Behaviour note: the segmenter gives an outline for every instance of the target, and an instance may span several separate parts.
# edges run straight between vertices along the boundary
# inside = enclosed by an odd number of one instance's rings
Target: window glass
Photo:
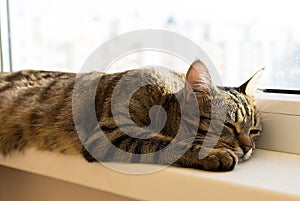
[[[260,68],[266,67],[266,72],[263,78],[262,87],[288,89],[300,89],[300,38],[298,21],[300,17],[299,8],[296,1],[287,0],[273,1],[261,1],[257,0],[247,1],[222,0],[196,1],[188,0],[182,1],[164,0],[140,1],[136,0],[118,1],[87,0],[83,1],[75,0],[10,0],[10,13],[12,48],[12,60],[13,70],[28,69],[60,70],[69,71],[78,71],[86,59],[97,47],[110,38],[119,34],[139,29],[152,28],[170,30],[190,38],[204,50],[212,60],[217,68],[224,85],[233,86],[239,85]],[[149,58],[142,55],[132,55],[133,58],[142,57],[138,59],[128,59],[133,62],[144,60],[149,63]],[[184,67],[180,70],[185,71]]]

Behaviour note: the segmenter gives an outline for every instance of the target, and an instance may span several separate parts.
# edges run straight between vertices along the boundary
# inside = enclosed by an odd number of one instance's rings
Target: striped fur
[[[189,129],[190,125],[197,125],[198,129],[195,139],[189,144],[184,141],[177,143],[177,149],[187,149],[183,156],[176,160],[172,165],[215,171],[225,171],[232,170],[238,161],[248,159],[249,150],[255,149],[255,144],[260,135],[261,127],[260,120],[252,98],[237,89],[222,90],[212,85],[208,71],[200,61],[196,61],[191,66],[186,78],[192,87],[192,91],[187,91],[185,76],[172,71],[163,71],[154,68],[133,70],[114,74],[105,74],[96,72],[82,74],[83,78],[91,79],[102,76],[96,91],[95,104],[95,110],[98,123],[87,128],[82,128],[86,134],[86,140],[83,144],[77,135],[72,112],[72,92],[77,74],[70,73],[39,71],[23,71],[0,74],[0,152],[6,156],[14,150],[22,151],[29,146],[38,149],[59,152],[65,154],[82,154],[89,161],[117,161],[133,163],[149,163],[166,164],[169,159],[175,156],[171,153],[161,155],[156,153],[169,145],[177,134],[181,120],[186,133],[182,136],[188,140],[191,136]],[[218,105],[218,99],[226,101],[226,122],[216,120],[223,128],[222,132],[211,152],[204,159],[199,159],[199,150],[209,148],[201,146],[207,134],[212,117],[211,112],[212,101],[216,103],[215,108],[220,110],[224,109],[224,105]],[[126,90],[122,93],[133,91],[136,80],[147,80],[150,84],[136,90],[130,100],[129,108],[130,114],[130,120],[124,115],[126,108],[116,106],[116,110],[122,122],[117,125],[112,114],[111,99],[116,87],[124,75],[129,76],[125,81]],[[163,107],[167,115],[166,123],[161,131],[157,134],[145,129],[151,122],[149,115],[150,108],[156,105]],[[189,107],[187,97],[189,93],[196,95],[200,110],[200,118],[186,116],[182,119],[178,96]],[[125,157],[113,151],[111,143],[123,151],[135,154],[131,157]],[[84,121],[89,121],[90,116],[83,111],[76,117]],[[137,135],[152,135],[147,139],[140,139],[126,135],[130,133]],[[93,139],[100,130],[104,133],[109,142],[101,138]],[[83,106],[88,100],[83,94],[79,101]],[[207,142],[213,141],[218,136],[211,135]],[[193,68],[202,71],[198,74],[194,74]],[[122,102],[122,96],[118,96],[116,101]],[[132,121],[136,123],[134,127],[127,123]]]

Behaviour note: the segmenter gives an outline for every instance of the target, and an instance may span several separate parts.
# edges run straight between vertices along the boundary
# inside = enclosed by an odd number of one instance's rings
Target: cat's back
[[[55,96],[62,93],[67,88],[73,84],[74,80],[75,74],[71,73],[48,71],[22,70],[24,71],[0,73],[0,107],[3,111],[4,108],[9,108],[10,105],[15,107],[20,106],[29,106],[38,102],[42,102],[51,99],[58,98]]]
[[[0,92],[3,92],[11,88],[28,88],[42,86],[54,80],[72,79],[75,75],[76,74],[70,73],[51,71],[27,70],[21,70],[23,71],[11,72],[1,72],[0,75]]]
[[[160,67],[151,67],[147,68],[144,68],[131,70],[123,72],[119,74],[118,73],[115,75],[119,75],[119,79],[116,80],[117,84],[125,85],[128,86],[132,85],[136,88],[140,86],[145,85],[159,86],[164,89],[169,90],[173,93],[175,93],[179,91],[184,87],[185,79],[185,75],[182,73],[177,72],[166,68]]]
[[[40,113],[49,112],[48,116],[57,116],[57,112],[64,108],[71,108],[73,87],[79,75],[84,75],[85,79],[94,79],[98,80],[98,77],[101,77],[98,88],[102,93],[103,98],[110,96],[113,91],[119,86],[126,91],[134,91],[143,85],[159,86],[163,91],[163,93],[175,93],[182,89],[184,85],[184,75],[165,68],[157,68],[136,69],[123,72],[108,74],[98,72],[94,72],[83,74],[50,71],[26,70],[15,72],[6,72],[0,73],[0,116],[4,117],[8,115],[17,114],[14,116],[20,116],[25,117],[27,113],[32,114],[38,110]]]
[[[72,73],[50,71],[28,70],[22,70],[24,71],[12,72],[4,72],[0,73],[0,109],[7,108],[12,104],[15,106],[35,104],[44,103],[48,101],[54,104],[59,99],[65,99],[70,96],[78,74]],[[106,87],[113,88],[122,83],[129,91],[131,85],[136,89],[137,85],[148,84],[148,85],[159,86],[174,93],[175,93],[184,87],[184,75],[165,68],[146,68],[144,69],[136,69],[118,73],[108,74],[93,72],[85,74],[87,79],[93,79],[96,77],[101,77],[100,89]]]
[[[58,116],[62,111],[61,109],[69,107],[69,100],[71,99],[71,95],[74,82],[75,74],[71,73],[45,71],[25,70],[23,71],[4,73],[0,73],[0,129],[15,127],[16,125],[25,124],[29,125],[34,123],[40,116],[45,116],[49,117]]]

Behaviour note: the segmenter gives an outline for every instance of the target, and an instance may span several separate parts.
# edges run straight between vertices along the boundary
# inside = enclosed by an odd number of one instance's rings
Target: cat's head
[[[218,114],[222,114],[224,117],[220,117],[220,122],[222,123],[222,127],[220,135],[215,135],[219,138],[215,148],[228,148],[234,151],[240,161],[247,160],[250,156],[260,136],[262,127],[258,111],[257,110],[252,95],[256,88],[256,83],[262,71],[259,71],[246,82],[239,87],[233,88],[219,88],[214,85],[208,70],[201,61],[195,61],[190,67],[186,75],[186,79],[187,83],[185,89],[185,97],[187,102],[191,94],[195,95],[198,101],[201,115],[198,133],[198,137],[206,137],[205,134],[209,128],[213,130],[210,126],[211,120],[213,117],[218,122]],[[215,115],[212,117],[212,106],[214,111]]]

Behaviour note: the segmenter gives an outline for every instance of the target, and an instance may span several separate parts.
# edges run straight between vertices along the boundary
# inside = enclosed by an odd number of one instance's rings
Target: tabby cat
[[[214,86],[208,70],[202,62],[197,60],[190,67],[186,75],[169,70],[156,68],[152,68],[131,70],[119,73],[109,74],[94,72],[83,74],[30,70],[0,74],[0,152],[4,155],[9,155],[13,150],[22,151],[28,147],[67,154],[82,154],[87,161],[114,161],[132,163],[145,163],[166,164],[173,160],[171,165],[213,171],[228,171],[233,169],[237,163],[249,158],[260,135],[261,129],[260,119],[250,92],[253,85],[254,76],[239,88],[223,88]],[[84,84],[92,80],[99,81],[93,98],[86,94]],[[77,96],[73,95],[75,80],[81,80],[83,90]],[[126,109],[122,104],[122,93],[125,97],[129,93],[133,93]],[[213,119],[222,128],[218,134],[210,124]],[[112,104],[112,98],[122,78],[124,83],[115,97],[114,104]],[[93,123],[91,119],[93,115],[89,111],[85,111],[92,104],[97,122]],[[148,84],[133,90],[138,80],[146,81]],[[167,152],[158,152],[169,146],[171,142],[175,143],[174,149]],[[164,124],[159,131],[148,127],[156,121],[157,125]],[[132,154],[125,157],[115,152],[116,149]],[[208,150],[204,158],[199,156],[200,149]],[[151,117],[151,107],[160,106]],[[183,154],[174,159],[177,151],[184,150]],[[182,107],[191,109],[183,116]],[[188,115],[193,113],[195,109],[199,111],[199,116]],[[176,139],[176,135],[181,132],[183,137]],[[129,111],[130,117],[126,116],[125,110]],[[83,133],[85,137],[79,136],[78,132]],[[102,138],[98,136],[99,132],[103,133]],[[196,130],[190,129],[196,124]],[[224,113],[223,119],[218,114]],[[128,134],[134,132],[134,136]],[[165,115],[166,119],[160,118]],[[114,121],[117,117],[119,122]],[[193,139],[189,143],[188,139]]]

